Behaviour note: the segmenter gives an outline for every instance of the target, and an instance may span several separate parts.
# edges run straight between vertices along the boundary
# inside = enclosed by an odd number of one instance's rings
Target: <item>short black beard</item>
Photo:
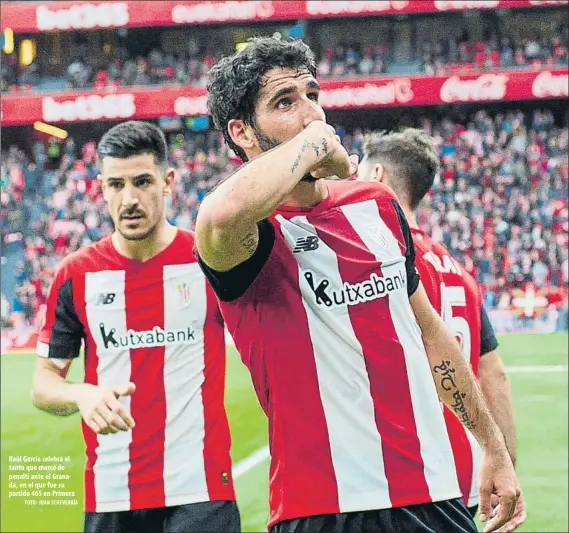
[[[259,147],[262,152],[266,152],[278,146],[282,143],[273,138],[266,135],[261,130],[254,126],[254,130],[259,143]]]

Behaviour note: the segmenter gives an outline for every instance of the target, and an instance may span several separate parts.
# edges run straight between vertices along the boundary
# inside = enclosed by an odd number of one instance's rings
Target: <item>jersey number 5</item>
[[[460,286],[446,286],[443,282],[440,287],[441,291],[441,316],[444,321],[459,343],[464,357],[467,362],[470,362],[471,348],[471,335],[468,323],[465,318],[458,316],[454,316],[453,312],[453,308],[458,307],[466,307],[466,296],[464,287]]]

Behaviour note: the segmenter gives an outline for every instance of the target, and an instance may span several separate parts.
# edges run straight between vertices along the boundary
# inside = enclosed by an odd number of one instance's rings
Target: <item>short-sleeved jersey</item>
[[[327,198],[312,209],[280,210],[259,224],[259,246],[252,258],[227,273],[218,273],[201,264],[217,294],[226,324],[251,375],[260,404],[269,418],[270,468],[270,526],[282,520],[311,515],[389,508],[460,497],[456,473],[448,459],[452,454],[427,356],[409,299],[419,284],[411,235],[402,211],[392,191],[380,184],[329,181]]]
[[[70,255],[59,267],[49,292],[45,323],[39,335],[37,350],[39,356],[60,359],[77,358],[83,343],[85,350],[85,383],[107,387],[125,385],[131,380],[137,388],[131,396],[119,398],[121,402],[137,423],[131,431],[99,436],[83,422],[82,427],[86,447],[85,494],[85,510],[91,512],[107,512],[171,506],[210,500],[231,500],[235,499],[231,472],[229,427],[224,407],[225,358],[224,327],[215,296],[195,260],[193,233],[179,229],[173,242],[164,250],[145,262],[132,260],[118,253],[109,236]]]
[[[475,375],[478,375],[480,356],[496,348],[497,345],[493,331],[485,315],[479,288],[476,282],[460,265],[442,245],[435,242],[420,229],[412,228],[412,233],[416,251],[416,265],[420,273],[422,281],[430,301],[457,339],[462,349],[464,357],[470,364]],[[478,500],[477,472],[482,458],[482,452],[475,438],[446,406],[444,412],[453,451],[453,456],[464,501],[469,506],[477,505]]]

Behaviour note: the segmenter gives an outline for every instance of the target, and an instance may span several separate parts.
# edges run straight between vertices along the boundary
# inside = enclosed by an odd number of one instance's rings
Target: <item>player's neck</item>
[[[320,179],[315,181],[300,181],[297,185],[281,205],[288,208],[308,208],[313,207],[328,197],[328,190],[323,179]]]
[[[404,213],[408,223],[409,227],[415,229],[419,229],[419,226],[417,220],[415,211],[414,211],[410,209],[406,206],[402,206],[403,210]]]
[[[115,231],[112,235],[112,241],[115,248],[119,253],[127,258],[143,262],[148,260],[161,252],[172,243],[177,233],[177,228],[164,221],[156,230],[154,233],[145,239],[139,240],[130,240],[126,239],[119,233]]]

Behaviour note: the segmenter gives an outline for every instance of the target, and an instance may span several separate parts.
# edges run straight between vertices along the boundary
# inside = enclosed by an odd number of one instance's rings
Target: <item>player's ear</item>
[[[231,119],[228,124],[228,131],[231,138],[235,143],[244,150],[251,150],[255,145],[255,140],[256,138],[252,127],[244,122],[242,119]]]
[[[172,194],[174,186],[175,174],[175,169],[173,168],[168,168],[166,173],[164,177],[165,185],[163,191],[164,196],[168,196]]]
[[[378,183],[383,183],[386,179],[384,166],[380,163],[376,163],[374,166],[373,177],[373,181],[375,181]]]

